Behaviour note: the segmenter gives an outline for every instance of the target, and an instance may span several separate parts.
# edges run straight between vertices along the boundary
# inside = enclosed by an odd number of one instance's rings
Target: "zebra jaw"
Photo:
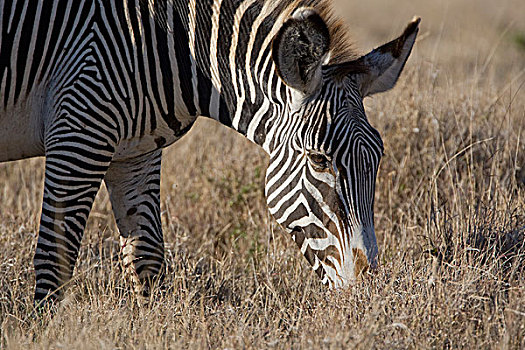
[[[327,240],[319,240],[307,237],[315,235],[308,234],[304,228],[296,226],[290,232],[293,240],[294,240],[307,260],[312,266],[313,271],[321,278],[323,284],[327,285],[331,288],[343,288],[347,287],[353,283],[359,278],[369,271],[377,269],[378,265],[377,261],[378,249],[375,233],[373,226],[365,227],[359,226],[353,230],[349,230],[346,232],[353,232],[349,238],[349,243],[342,248],[338,242],[347,241],[344,239],[338,239],[332,234],[333,239]],[[333,252],[332,254],[326,253],[329,251]]]

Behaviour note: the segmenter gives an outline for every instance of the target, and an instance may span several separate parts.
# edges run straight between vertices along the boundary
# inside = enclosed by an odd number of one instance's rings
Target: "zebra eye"
[[[328,158],[326,155],[319,153],[310,153],[309,156],[310,161],[311,161],[313,166],[319,169],[323,170],[328,168],[330,163]]]

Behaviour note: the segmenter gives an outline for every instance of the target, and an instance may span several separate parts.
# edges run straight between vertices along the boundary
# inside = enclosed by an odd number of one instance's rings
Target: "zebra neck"
[[[282,112],[286,99],[285,87],[277,77],[271,55],[271,42],[290,10],[277,1],[245,0],[186,0],[177,2],[176,8],[187,31],[189,47],[192,59],[192,83],[198,115],[210,117],[236,130],[252,141],[268,150],[268,131],[274,123],[274,119]]]

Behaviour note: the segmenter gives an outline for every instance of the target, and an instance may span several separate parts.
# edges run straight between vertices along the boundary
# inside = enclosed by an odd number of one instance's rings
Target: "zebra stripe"
[[[327,11],[326,0],[123,0],[0,0],[0,162],[41,155],[46,157],[45,179],[40,230],[34,262],[36,274],[35,300],[55,299],[71,276],[88,216],[102,180],[106,181],[120,234],[124,267],[142,290],[161,273],[164,259],[160,214],[160,185],[161,149],[175,142],[189,130],[198,116],[210,117],[248,137],[270,155],[265,189],[269,210],[292,237],[323,282],[335,286],[345,285],[353,278],[376,259],[377,249],[373,227],[373,199],[376,174],[383,148],[380,136],[367,122],[361,98],[392,87],[404,65],[416,37],[419,20],[411,22],[401,37],[356,60],[346,54],[339,28]],[[329,57],[344,57],[348,61],[329,61]]]

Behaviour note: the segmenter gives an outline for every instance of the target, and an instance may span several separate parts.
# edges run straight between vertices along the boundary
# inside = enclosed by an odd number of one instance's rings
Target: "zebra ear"
[[[317,89],[321,82],[322,76],[321,66],[330,48],[330,35],[329,30],[326,24],[319,14],[315,10],[308,8],[300,8],[285,22],[274,38],[272,44],[272,56],[278,74],[285,84],[305,94],[311,94]]]
[[[401,73],[410,54],[419,30],[420,18],[415,17],[408,25],[402,35],[396,39],[376,49],[357,60],[358,65],[363,67],[367,73],[357,74],[357,82],[363,98],[371,95],[389,90],[395,85]]]

